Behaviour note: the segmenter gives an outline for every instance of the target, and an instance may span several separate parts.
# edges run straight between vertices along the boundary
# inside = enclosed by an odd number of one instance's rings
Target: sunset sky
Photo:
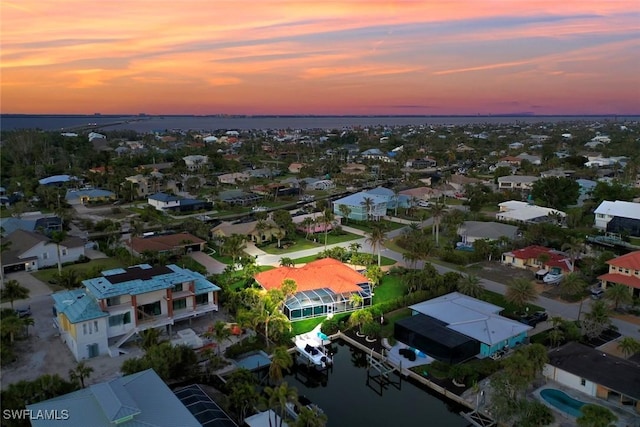
[[[167,0],[0,0],[0,42],[1,113],[206,114],[478,114],[524,113],[543,114],[640,114],[640,4],[639,0],[469,1],[370,1]]]

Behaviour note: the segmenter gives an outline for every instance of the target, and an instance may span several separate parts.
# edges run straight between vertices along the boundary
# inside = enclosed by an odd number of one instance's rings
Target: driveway
[[[47,284],[36,278],[31,274],[27,272],[24,271],[20,272],[11,273],[5,276],[5,280],[16,280],[23,286],[30,290],[30,298],[32,298],[43,295],[51,295],[52,293],[51,289],[49,288]]]
[[[226,264],[220,262],[207,255],[206,253],[198,251],[189,253],[190,257],[206,268],[209,275],[217,274],[221,274],[226,268]]]

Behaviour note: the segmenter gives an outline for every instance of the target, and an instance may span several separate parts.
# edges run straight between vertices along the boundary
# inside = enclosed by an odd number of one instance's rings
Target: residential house
[[[242,223],[223,222],[211,229],[211,234],[215,237],[221,238],[228,237],[235,234],[247,237],[251,242],[260,243],[270,241],[277,238],[280,233],[285,233],[274,221],[267,219],[268,220],[254,221]],[[261,226],[257,225],[260,223],[262,224]]]
[[[312,234],[324,232],[325,230],[330,231],[336,226],[340,224],[342,217],[338,215],[334,215],[334,219],[332,222],[325,224],[322,220],[323,216],[324,216],[322,212],[314,212],[314,213],[302,215],[293,216],[292,220],[298,230],[303,231],[301,232]],[[308,226],[303,224],[308,217],[314,222]]]
[[[640,367],[638,363],[627,360],[605,353],[601,350],[576,342],[569,342],[561,347],[549,351],[548,360],[543,369],[543,374],[546,378],[556,382],[563,386],[617,405],[640,412]]]
[[[175,321],[192,318],[218,310],[218,293],[221,289],[199,273],[173,265],[152,267],[146,264],[142,264],[123,269],[115,269],[102,272],[102,276],[82,281],[84,288],[53,293],[55,322],[62,338],[78,361],[105,354],[119,355],[118,348],[135,334],[150,329],[173,325]]]
[[[361,153],[361,157],[364,159],[369,160],[379,160],[385,162],[391,162],[392,160],[387,154],[383,153],[380,149],[375,148],[371,148],[373,149],[366,150]]]
[[[499,159],[498,162],[503,164],[507,164],[514,167],[519,167],[521,163],[521,159],[517,157],[513,156],[506,156]]]
[[[203,251],[206,244],[206,241],[186,232],[182,233],[146,236],[138,236],[134,237],[125,243],[134,255],[139,256],[147,251],[154,252],[172,254],[184,254],[192,252]]]
[[[409,189],[400,191],[399,194],[406,196],[409,198],[410,203],[413,203],[410,201],[428,201],[432,199],[436,199],[442,196],[442,192],[440,190],[429,187],[417,187]]]
[[[33,232],[39,232],[42,234],[49,235],[54,231],[62,231],[63,227],[62,219],[53,214],[43,214],[40,212],[23,213],[20,218],[14,217],[0,218],[0,226],[2,229],[2,237],[7,236],[18,229]]]
[[[357,163],[349,163],[341,168],[341,173],[351,175],[360,174],[366,172],[367,168],[367,166],[363,164]]]
[[[4,274],[19,271],[36,271],[41,268],[55,266],[58,262],[58,245],[45,235],[35,232],[21,229],[17,229],[2,240],[10,243],[9,249],[3,253],[0,262]],[[81,257],[85,256],[85,248],[84,241],[77,237],[71,236],[59,243],[60,264],[78,261]]]
[[[455,292],[409,306],[413,316],[396,321],[394,328],[394,338],[402,343],[420,350],[429,356],[447,363],[459,363],[475,357],[480,358],[492,357],[499,351],[514,347],[524,342],[531,327],[500,315],[504,308],[458,293]]]
[[[526,223],[559,222],[563,221],[566,216],[565,212],[549,208],[539,206],[526,202],[510,200],[499,204],[499,211],[496,215],[496,219],[500,221]]]
[[[390,189],[383,187],[378,187],[364,191],[368,194],[385,197],[387,200],[387,209],[395,209],[396,207],[401,208],[408,208],[410,204],[410,196],[405,195]]]
[[[65,199],[69,204],[81,204],[85,205],[89,204],[104,203],[112,202],[116,200],[116,194],[110,191],[101,189],[89,189],[71,190],[71,189],[66,192]]]
[[[460,192],[464,191],[466,185],[477,185],[483,183],[481,179],[470,177],[464,175],[458,174],[453,174],[447,179],[446,183],[452,186],[456,190],[454,191]]]
[[[196,171],[206,166],[208,162],[208,156],[204,155],[191,155],[183,157],[186,166],[189,171]]]
[[[425,158],[415,159],[407,161],[405,164],[405,168],[410,168],[415,170],[419,170],[431,168],[436,168],[437,164],[436,160],[427,157]]]
[[[212,204],[211,202],[195,199],[191,199],[183,198],[169,194],[163,193],[157,193],[148,197],[148,203],[156,209],[162,211],[171,211],[186,212],[202,210],[207,210],[212,208]]]
[[[245,192],[241,190],[226,190],[219,193],[218,197],[220,201],[233,205],[247,206],[254,205],[264,197],[254,193]]]
[[[59,187],[71,182],[80,180],[76,177],[68,175],[56,175],[43,178],[38,181],[40,185],[51,186],[57,186]]]
[[[306,165],[303,163],[291,163],[288,168],[288,171],[291,173],[296,174],[300,173],[300,170]]]
[[[520,159],[520,164],[521,166],[521,162],[525,160],[529,162],[530,164],[535,165],[540,165],[541,163],[541,156],[531,155],[525,152],[518,155],[516,158]]]
[[[53,420],[46,416],[31,416],[31,427],[42,427],[54,425],[58,427],[75,427],[81,425],[96,427],[111,427],[116,425],[124,427],[144,426],[153,427],[198,427],[203,426],[152,369],[118,377],[105,382],[97,383],[67,394],[26,406],[27,410],[32,414],[48,414],[58,417]]]
[[[296,294],[287,297],[283,310],[284,314],[292,321],[315,317],[325,316],[343,312],[349,312],[364,307],[370,306],[372,302],[372,289],[369,281],[365,276],[339,261],[331,258],[318,259],[298,268],[292,267],[282,267],[258,273],[255,277],[256,282],[265,290],[280,289],[284,280],[289,279],[294,280],[297,287]],[[363,304],[358,306],[351,303],[352,295],[358,295],[362,298]]]
[[[362,221],[371,219],[378,220],[386,215],[388,206],[388,197],[386,196],[370,194],[363,191],[361,192],[355,193],[334,201],[333,204],[333,212],[337,215],[341,215],[340,206],[345,204],[351,211],[349,214],[348,219],[358,220]],[[366,201],[371,200],[371,205],[367,208]]]
[[[594,227],[602,231],[617,233],[624,233],[633,236],[640,236],[640,203],[623,201],[608,201],[604,200],[594,211],[595,217]]]
[[[336,186],[335,182],[329,179],[324,179],[320,180],[315,180],[311,182],[308,182],[306,190],[319,190],[324,191],[332,189],[336,187]]]
[[[164,176],[161,172],[153,171],[148,175],[138,174],[133,176],[125,177],[126,182],[121,185],[129,185],[135,188],[138,197],[143,197],[157,192],[164,188]]]
[[[559,268],[564,272],[568,273],[577,270],[572,266],[570,257],[563,252],[537,245],[532,245],[524,248],[502,253],[501,264],[522,269],[540,270],[541,269],[551,270],[553,268]]]
[[[584,179],[575,179],[579,186],[579,196],[578,200],[576,204],[578,206],[583,206],[585,201],[591,197],[591,195],[597,184],[597,182],[592,180]]]
[[[518,227],[516,226],[494,222],[472,221],[465,221],[458,229],[458,234],[461,238],[463,243],[467,245],[471,245],[478,240],[483,240],[496,241],[504,237],[510,240],[515,240],[518,235]]]
[[[247,181],[251,178],[249,174],[240,172],[231,173],[223,174],[218,176],[218,182],[222,184],[233,185],[243,182]]]
[[[640,297],[640,251],[636,251],[620,256],[607,261],[609,268],[609,272],[598,277],[601,283],[601,287],[604,289],[611,285],[623,285],[628,287],[631,294],[636,297]]]
[[[531,191],[533,184],[540,178],[533,176],[510,175],[506,176],[498,177],[498,190],[512,190],[527,191]]]

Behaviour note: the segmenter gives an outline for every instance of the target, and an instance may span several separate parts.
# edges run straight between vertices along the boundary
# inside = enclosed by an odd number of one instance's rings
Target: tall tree
[[[622,305],[631,303],[633,299],[629,287],[619,284],[615,284],[607,288],[604,294],[605,299],[606,299],[614,304],[614,310],[618,310],[619,306]]]
[[[94,371],[93,367],[86,365],[86,362],[79,362],[73,370],[69,370],[69,377],[72,382],[76,382],[81,388],[85,388],[85,380],[89,378]]]
[[[458,292],[469,296],[475,298],[480,298],[484,292],[485,289],[480,280],[478,276],[472,274],[468,274],[458,281],[457,288]]]
[[[374,226],[365,241],[369,244],[375,253],[377,253],[378,261],[378,266],[381,266],[381,249],[383,245],[386,240],[386,235],[383,227],[379,226]]]
[[[285,382],[281,382],[277,387],[265,387],[264,391],[266,396],[267,407],[274,410],[274,414],[283,414],[275,419],[279,418],[279,422],[277,424],[273,424],[270,418],[269,423],[270,427],[282,427],[284,419],[284,414],[286,414],[286,408],[288,403],[294,404],[294,405],[298,403],[298,397],[297,390]]]
[[[291,354],[285,346],[279,346],[274,349],[269,367],[269,376],[272,382],[277,384],[281,382],[283,378],[284,371],[288,371],[293,364],[293,359]]]
[[[604,301],[598,300],[591,303],[591,310],[584,315],[584,319],[581,324],[584,334],[591,339],[598,337],[611,325],[610,310]]]
[[[623,354],[627,358],[635,354],[636,353],[640,352],[640,342],[635,339],[635,338],[626,336],[622,338],[618,343],[618,348]]]
[[[292,426],[296,427],[325,427],[327,423],[327,415],[314,406],[305,406],[300,408],[299,415]]]
[[[1,298],[4,299],[9,300],[12,311],[14,308],[14,301],[22,299],[26,299],[29,297],[30,291],[28,288],[22,286],[18,281],[14,280],[9,280],[4,283],[4,287],[0,291]]]
[[[580,191],[579,184],[573,179],[562,177],[547,177],[538,179],[533,185],[531,194],[535,200],[541,201],[544,206],[560,210],[564,210],[567,206],[575,204],[578,199]]]
[[[575,270],[575,264],[578,257],[582,252],[584,248],[584,240],[576,237],[570,236],[568,241],[563,244],[561,248],[563,251],[567,251],[570,257],[571,264],[570,268],[573,273]]]
[[[580,299],[579,309],[578,316],[579,321],[582,311],[584,299],[584,295],[582,295],[585,291],[588,285],[580,273],[572,272],[567,274],[560,283],[560,290],[562,294],[572,297],[579,297]]]
[[[371,221],[373,214],[373,209],[375,205],[373,198],[369,197],[364,197],[362,201],[361,200],[361,205],[364,207],[367,219],[367,221]]]
[[[324,244],[324,250],[326,251],[327,247],[328,233],[329,226],[333,224],[335,217],[333,213],[330,209],[328,209],[328,208],[324,210],[323,214],[320,218],[322,223],[324,227],[324,235],[325,239]]]
[[[57,257],[58,271],[60,275],[62,272],[61,254],[60,245],[67,237],[67,235],[65,231],[54,231],[51,236],[51,240],[56,244],[57,252]]]
[[[439,246],[439,239],[440,223],[443,216],[446,211],[446,205],[436,202],[430,209],[433,220],[433,229],[435,230],[435,234],[436,246]]]
[[[345,220],[345,224],[349,223],[348,222],[349,216],[352,212],[352,209],[348,206],[344,204],[340,204],[339,207],[338,206],[340,212]]]
[[[534,285],[530,280],[523,278],[515,278],[509,284],[505,296],[507,301],[517,306],[522,311],[527,304],[535,299],[537,295]]]

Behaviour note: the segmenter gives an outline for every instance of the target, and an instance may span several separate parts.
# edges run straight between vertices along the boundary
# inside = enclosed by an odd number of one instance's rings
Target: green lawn
[[[318,248],[324,248],[324,234],[319,233],[315,236],[317,242],[305,239],[304,236],[297,236],[294,244],[285,249],[277,248],[277,241],[264,245],[259,246],[259,248],[267,253],[275,255],[285,254],[302,250]],[[362,238],[362,236],[350,233],[347,233],[336,235],[329,233],[327,237],[327,245],[342,243]]]
[[[406,226],[406,224],[399,223],[385,220],[379,221],[362,221],[350,220],[343,225],[361,230],[367,232],[371,232],[374,226],[382,224],[388,232],[390,231],[402,228]]]
[[[397,298],[404,295],[406,291],[406,288],[400,276],[387,275],[383,277],[381,284],[374,289],[373,304],[383,303]]]
[[[313,255],[309,256],[297,258],[293,260],[295,264],[305,264],[316,260],[317,258],[318,260],[317,255]],[[390,266],[395,264],[396,262],[395,260],[382,256],[381,259],[381,266]],[[374,255],[374,260],[377,264],[377,257],[378,256]]]
[[[395,322],[401,319],[409,317],[412,315],[410,308],[401,308],[403,309],[396,310],[386,314],[384,316],[386,323],[382,328],[381,335],[389,337],[393,335]]]
[[[99,267],[101,271],[117,268],[124,268],[121,262],[114,258],[106,258],[104,259],[97,259],[86,263],[64,266],[62,270],[75,270],[81,276],[86,272],[97,267]],[[57,267],[42,270],[32,273],[38,279],[46,283],[58,275],[58,271]]]
[[[317,325],[321,324],[326,319],[326,315],[322,317],[320,317],[296,321],[291,323],[292,329],[292,334],[297,335],[303,334],[309,332],[314,329]],[[334,315],[333,319],[339,321],[344,317],[349,316],[350,312],[346,313],[341,313]]]

